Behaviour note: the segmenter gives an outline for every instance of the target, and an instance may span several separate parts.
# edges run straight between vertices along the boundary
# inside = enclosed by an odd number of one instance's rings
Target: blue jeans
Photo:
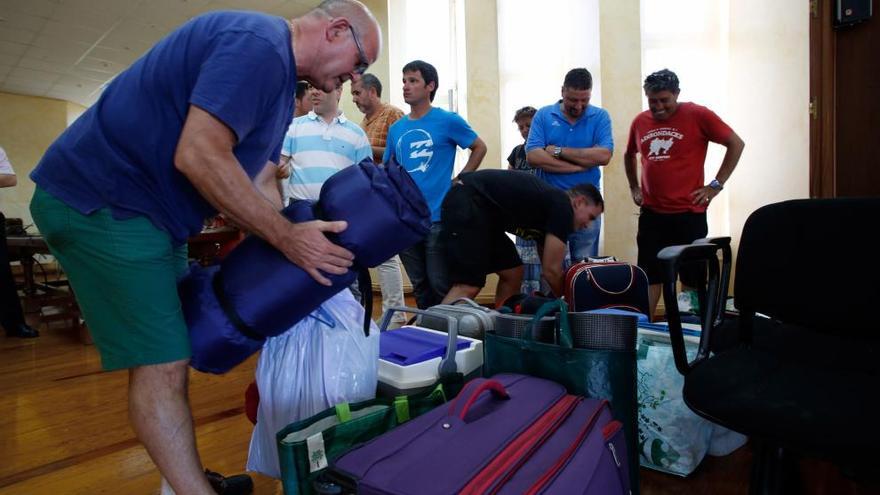
[[[569,236],[568,241],[572,263],[576,263],[584,260],[589,257],[594,257],[598,255],[599,238],[601,229],[601,216],[591,222],[590,226],[584,229],[577,230]]]
[[[418,308],[424,309],[440,303],[449,290],[448,276],[446,266],[446,254],[439,241],[441,226],[439,222],[432,224],[430,231],[426,238],[415,245],[401,252],[400,258],[412,284]]]

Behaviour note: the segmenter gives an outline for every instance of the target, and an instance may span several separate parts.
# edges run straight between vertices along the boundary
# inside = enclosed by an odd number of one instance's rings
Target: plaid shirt
[[[382,147],[386,146],[387,135],[389,127],[404,115],[403,111],[389,104],[382,104],[382,107],[374,114],[372,118],[364,118],[361,125],[367,135],[369,141],[371,146]]]

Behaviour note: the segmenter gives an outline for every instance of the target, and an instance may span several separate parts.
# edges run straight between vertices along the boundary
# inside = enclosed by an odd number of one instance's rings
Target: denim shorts
[[[107,207],[85,216],[37,186],[30,207],[32,215],[50,250],[66,273],[91,335],[100,353],[103,369],[111,370],[177,361],[190,357],[190,344],[177,290],[177,280],[187,268],[187,245],[175,246],[168,234],[157,228],[144,216],[123,220],[115,219]]]

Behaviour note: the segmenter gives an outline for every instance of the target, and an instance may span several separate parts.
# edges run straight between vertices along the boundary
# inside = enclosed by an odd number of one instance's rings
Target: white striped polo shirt
[[[319,116],[312,111],[305,115],[293,120],[284,139],[282,154],[291,157],[291,173],[287,190],[288,198],[317,200],[323,183],[331,176],[342,169],[359,162],[372,155],[368,139],[364,131],[357,125],[351,122],[341,113],[328,124]]]

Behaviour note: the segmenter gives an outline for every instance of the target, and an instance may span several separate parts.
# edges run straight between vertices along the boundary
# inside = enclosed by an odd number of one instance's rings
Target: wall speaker
[[[843,27],[867,21],[872,17],[872,0],[835,0],[834,21],[834,27]]]

